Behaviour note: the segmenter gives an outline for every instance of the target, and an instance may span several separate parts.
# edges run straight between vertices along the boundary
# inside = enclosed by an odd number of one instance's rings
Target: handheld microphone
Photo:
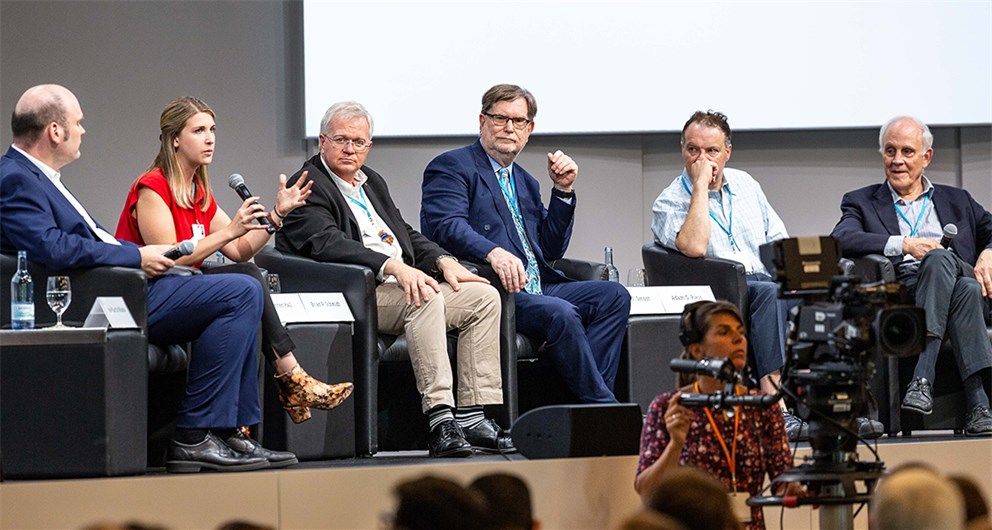
[[[228,184],[239,196],[243,201],[253,196],[246,186],[244,179],[240,174],[234,173],[229,177]],[[264,217],[260,217],[255,220],[260,224],[266,226],[266,231],[270,234],[274,233],[277,230],[272,225],[268,218]]]
[[[950,250],[950,246],[958,233],[957,227],[952,223],[947,223],[943,228],[943,235],[940,241],[940,245],[944,248]]]
[[[736,371],[731,359],[726,359],[706,358],[701,360],[681,359],[672,359],[670,362],[670,367],[674,372],[699,374],[709,376],[721,381],[730,382],[736,380]]]
[[[163,257],[173,260],[176,260],[184,256],[192,254],[195,248],[195,242],[190,239],[183,241],[176,246],[163,253]]]

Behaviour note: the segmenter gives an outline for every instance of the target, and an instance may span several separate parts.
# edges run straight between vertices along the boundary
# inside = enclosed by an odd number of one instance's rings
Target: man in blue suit
[[[971,436],[992,435],[992,417],[987,390],[983,386],[982,373],[992,366],[992,349],[985,327],[986,299],[992,297],[992,214],[976,202],[966,190],[931,183],[923,174],[932,159],[933,135],[925,124],[912,117],[898,117],[883,125],[879,139],[886,177],[886,182],[865,187],[845,194],[841,204],[842,216],[831,234],[840,242],[845,257],[859,257],[868,254],[883,254],[893,260],[899,282],[906,286],[918,305],[925,309],[928,335],[925,349],[920,356],[901,408],[930,414],[933,408],[932,389],[937,358],[943,337],[950,336],[967,402],[965,434]],[[941,245],[942,227],[952,222],[959,231],[947,250]]]
[[[196,352],[191,356],[186,393],[177,418],[177,428],[169,447],[166,468],[171,472],[194,472],[202,469],[246,471],[297,460],[292,453],[268,451],[246,436],[237,428],[261,423],[255,345],[262,307],[261,286],[252,278],[240,274],[182,276],[166,274],[175,263],[161,255],[171,247],[164,245],[137,246],[116,240],[91,217],[62,182],[60,169],[80,157],[83,115],[75,95],[59,85],[40,85],[27,90],[17,102],[12,117],[13,144],[0,161],[0,250],[7,253],[25,249],[30,260],[54,270],[107,265],[140,268],[150,277],[147,294],[148,338],[152,344],[173,344],[197,341]]]
[[[533,131],[537,105],[532,93],[520,87],[506,84],[493,86],[483,97],[480,118],[480,139],[474,144],[439,155],[426,167],[422,189],[421,227],[425,235],[458,257],[491,264],[506,291],[514,293],[517,330],[545,342],[546,350],[566,383],[581,403],[615,403],[613,388],[630,306],[630,295],[620,284],[603,281],[574,281],[548,265],[565,254],[571,235],[577,198],[572,186],[579,170],[575,162],[561,151],[548,154],[548,174],[554,186],[548,208],[542,206],[539,181],[514,161]]]

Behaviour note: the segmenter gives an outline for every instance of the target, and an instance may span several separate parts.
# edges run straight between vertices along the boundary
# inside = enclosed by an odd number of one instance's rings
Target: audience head
[[[486,504],[480,495],[450,480],[433,476],[427,476],[420,478],[406,481],[399,484],[394,491],[398,501],[392,528],[411,530],[459,530],[475,527],[485,518]]]
[[[646,504],[648,508],[671,517],[684,526],[696,530],[724,530],[740,528],[740,524],[734,515],[729,501],[727,489],[719,480],[698,469],[690,467],[679,467],[666,473],[655,489],[648,494]]]
[[[183,208],[195,208],[192,198],[193,189],[189,179],[192,178],[200,189],[204,190],[205,194],[199,206],[205,212],[210,202],[211,193],[207,166],[212,162],[216,114],[204,101],[191,96],[183,96],[174,99],[167,104],[160,114],[160,150],[149,169],[160,168],[168,182],[174,199]]]
[[[990,522],[989,517],[989,508],[984,495],[979,485],[972,479],[963,475],[952,475],[947,478],[958,490],[961,494],[964,502],[966,523],[971,524],[976,521],[983,521]]]
[[[358,172],[364,164],[372,144],[373,120],[371,114],[359,103],[352,101],[337,102],[325,112],[320,125],[319,150],[322,158],[334,175],[353,184]]]
[[[895,530],[956,529],[963,528],[965,513],[964,502],[960,493],[949,481],[926,469],[915,467],[896,472],[881,480],[874,493],[870,506],[871,528],[878,530]]]
[[[529,530],[539,528],[539,523],[534,520],[532,513],[531,495],[526,482],[517,476],[505,473],[492,473],[479,477],[469,485],[469,489],[478,492],[486,501],[488,508],[488,515],[487,520],[493,530]]]
[[[46,84],[33,87],[24,92],[16,104],[11,119],[11,127],[14,144],[56,171],[80,157],[80,145],[85,130],[82,126],[83,115],[77,98],[67,88],[54,84]]]
[[[686,306],[681,317],[679,338],[683,345],[683,350],[679,358],[698,360],[708,357],[730,358],[739,372],[746,363],[747,339],[743,319],[737,306],[725,301],[699,301]],[[680,388],[694,382],[698,376],[694,374],[677,373],[677,384]]]
[[[901,116],[892,119],[881,128],[879,136],[879,143],[887,180],[896,192],[902,194],[912,190],[920,185],[924,170],[932,160],[932,152],[933,136],[926,124],[913,117]]]
[[[731,130],[724,114],[711,110],[705,112],[698,111],[692,115],[683,127],[681,138],[681,150],[687,172],[701,157],[715,164],[714,180],[710,184],[710,189],[717,189],[722,183],[724,169],[730,157],[732,149],[731,138]]]
[[[501,84],[492,87],[483,95],[481,112],[479,116],[480,130],[480,142],[485,151],[500,164],[507,166],[526,145],[534,128],[533,120],[537,112],[537,105],[534,96],[527,90],[516,85]]]

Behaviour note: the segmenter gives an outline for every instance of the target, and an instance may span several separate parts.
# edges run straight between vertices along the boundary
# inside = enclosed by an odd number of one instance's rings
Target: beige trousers
[[[422,406],[424,413],[438,405],[454,406],[452,369],[447,352],[447,330],[458,330],[457,355],[457,407],[503,403],[499,351],[499,336],[500,302],[498,292],[491,285],[475,282],[462,282],[457,293],[446,283],[440,283],[441,292],[432,294],[430,300],[421,303],[419,308],[412,304],[406,304],[404,292],[396,283],[384,283],[376,288],[379,332],[394,334],[405,333],[417,386],[422,398]]]

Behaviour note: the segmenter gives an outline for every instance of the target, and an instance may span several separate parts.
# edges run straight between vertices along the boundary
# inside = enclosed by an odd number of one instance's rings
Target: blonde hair
[[[172,144],[185,127],[189,119],[199,113],[206,113],[216,120],[215,112],[200,99],[189,96],[182,96],[169,102],[161,113],[160,120],[160,151],[148,170],[161,169],[168,183],[174,199],[180,207],[192,209],[197,206],[193,202],[193,187],[187,183],[176,155],[176,147]],[[206,211],[211,199],[211,189],[209,184],[208,169],[204,164],[195,169],[192,181],[205,192],[200,206],[201,211]]]

